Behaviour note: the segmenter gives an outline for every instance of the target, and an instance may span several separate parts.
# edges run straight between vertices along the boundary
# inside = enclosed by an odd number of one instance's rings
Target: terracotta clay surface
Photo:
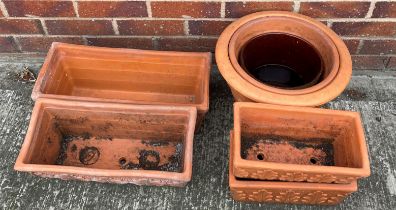
[[[81,101],[114,102],[120,103],[178,105],[195,106],[198,111],[198,124],[201,122],[209,107],[209,78],[211,63],[211,53],[167,52],[108,48],[84,46],[60,43],[53,43],[41,70],[32,93],[33,100],[40,97]]]
[[[296,181],[307,182],[332,183],[350,183],[361,177],[367,177],[370,173],[368,154],[360,115],[355,112],[331,110],[322,109],[261,104],[244,102],[236,102],[234,106],[234,128],[235,132],[234,151],[234,173],[235,177],[268,180]]]
[[[233,172],[234,166],[233,162],[235,142],[233,138],[233,132],[231,132],[230,139],[230,152],[229,175],[229,185],[231,192],[232,198],[237,201],[246,202],[259,202],[282,203],[300,204],[323,205],[334,205],[340,203],[347,196],[351,193],[357,191],[357,180],[353,181],[349,184],[330,184],[318,183],[296,182],[268,181],[262,181],[258,180],[237,178]]]
[[[132,183],[142,185],[160,185],[183,186],[191,179],[192,167],[192,148],[196,117],[196,107],[116,104],[93,102],[71,101],[52,99],[45,99],[39,98],[36,102],[26,137],[15,165],[15,170],[30,172],[41,176],[68,179],[78,179],[86,181],[112,182],[119,183]]]
[[[222,75],[230,87],[236,101],[255,102],[284,105],[305,106],[316,106],[321,105],[337,97],[346,87],[350,79],[352,71],[351,57],[345,44],[332,30],[320,22],[305,16],[289,12],[270,11],[250,14],[230,24],[222,33],[217,43],[216,50],[216,61]]]

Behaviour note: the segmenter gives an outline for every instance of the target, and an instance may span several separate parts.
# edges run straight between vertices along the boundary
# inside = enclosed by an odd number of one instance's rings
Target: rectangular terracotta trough
[[[361,177],[367,177],[370,173],[368,154],[360,115],[356,112],[285,106],[250,103],[246,102],[236,102],[234,106],[234,122],[235,138],[233,150],[236,155],[233,157],[234,165],[234,173],[236,177],[266,180],[294,181],[324,183],[350,183]]]
[[[33,101],[40,97],[81,101],[108,102],[142,104],[179,105],[194,106],[198,109],[198,124],[201,122],[209,107],[209,77],[211,65],[211,53],[205,53],[152,51],[144,50],[124,49],[84,46],[60,43],[53,43],[41,70],[32,93]]]
[[[23,144],[15,166],[15,170],[30,172],[45,177],[52,177],[64,179],[77,179],[87,181],[92,181],[122,183],[131,183],[139,185],[156,185],[183,186],[191,179],[192,171],[192,156],[193,138],[196,119],[196,107],[116,104],[93,102],[70,101],[54,99],[38,99],[33,110],[30,124]]]
[[[231,192],[232,198],[237,201],[246,202],[258,202],[281,203],[299,204],[320,205],[334,205],[342,202],[345,197],[354,192],[357,191],[357,181],[353,181],[348,184],[336,184],[318,183],[296,182],[269,181],[257,180],[236,177],[233,170],[234,168],[233,160],[235,156],[233,147],[235,142],[233,139],[233,132],[231,132],[230,139],[230,151],[229,174],[229,185]]]

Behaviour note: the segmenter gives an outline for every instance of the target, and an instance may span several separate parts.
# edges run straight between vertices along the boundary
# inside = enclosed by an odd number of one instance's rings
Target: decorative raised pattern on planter
[[[358,177],[343,176],[336,176],[329,174],[314,174],[299,172],[289,172],[285,171],[282,173],[271,170],[257,170],[246,168],[234,168],[234,172],[235,176],[240,177],[249,177],[253,179],[268,180],[294,181],[300,182],[305,181],[315,183],[335,183],[346,184],[350,183]]]
[[[313,204],[324,204],[333,205],[338,203],[342,201],[350,193],[340,192],[315,191],[290,190],[285,191],[260,189],[261,190],[239,189],[237,190],[232,190],[232,195],[235,200],[242,201],[266,202],[285,203]]]

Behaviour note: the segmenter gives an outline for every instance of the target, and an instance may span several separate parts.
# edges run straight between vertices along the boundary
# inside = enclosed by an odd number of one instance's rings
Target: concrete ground
[[[315,209],[319,206],[259,204],[239,203],[231,199],[228,184],[228,169],[229,131],[232,127],[232,106],[233,100],[227,85],[215,68],[212,73],[210,87],[211,92],[210,101],[210,110],[200,131],[195,135],[194,146],[193,179],[185,188],[157,187],[145,187],[130,185],[105,184],[92,182],[66,181],[42,178],[25,173],[19,173],[12,169],[25,135],[33,105],[30,95],[33,84],[18,82],[16,74],[27,66],[36,73],[43,62],[43,58],[28,58],[20,57],[0,57],[0,207],[7,209],[93,209],[239,209]],[[340,97],[323,107],[333,109],[360,111],[363,119],[370,156],[372,175],[368,178],[359,180],[359,191],[354,193],[341,204],[334,207],[321,207],[325,209],[396,209],[396,72],[356,71],[348,88]]]

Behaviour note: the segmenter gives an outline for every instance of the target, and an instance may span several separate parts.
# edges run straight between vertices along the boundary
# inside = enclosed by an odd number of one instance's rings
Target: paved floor
[[[42,63],[42,58],[0,57],[0,206],[7,209],[67,209],[72,208],[83,209],[153,209],[246,209],[250,208],[277,209],[314,209],[318,206],[250,204],[236,202],[231,199],[228,187],[228,165],[229,131],[232,126],[232,98],[228,88],[224,81],[215,69],[212,74],[210,87],[211,91],[210,111],[207,116],[203,126],[195,137],[194,148],[193,179],[186,188],[156,187],[143,187],[131,185],[121,185],[74,181],[66,181],[41,178],[25,173],[18,173],[13,170],[13,165],[23,140],[29,120],[33,104],[30,95],[33,84],[28,84],[17,81],[16,72],[21,71],[24,65],[37,72]],[[388,72],[360,71],[355,73],[349,87],[340,97],[324,106],[326,108],[358,111],[362,114],[370,155],[372,175],[368,178],[359,181],[359,191],[347,198],[341,205],[334,207],[322,207],[328,209],[396,209],[396,72]]]

